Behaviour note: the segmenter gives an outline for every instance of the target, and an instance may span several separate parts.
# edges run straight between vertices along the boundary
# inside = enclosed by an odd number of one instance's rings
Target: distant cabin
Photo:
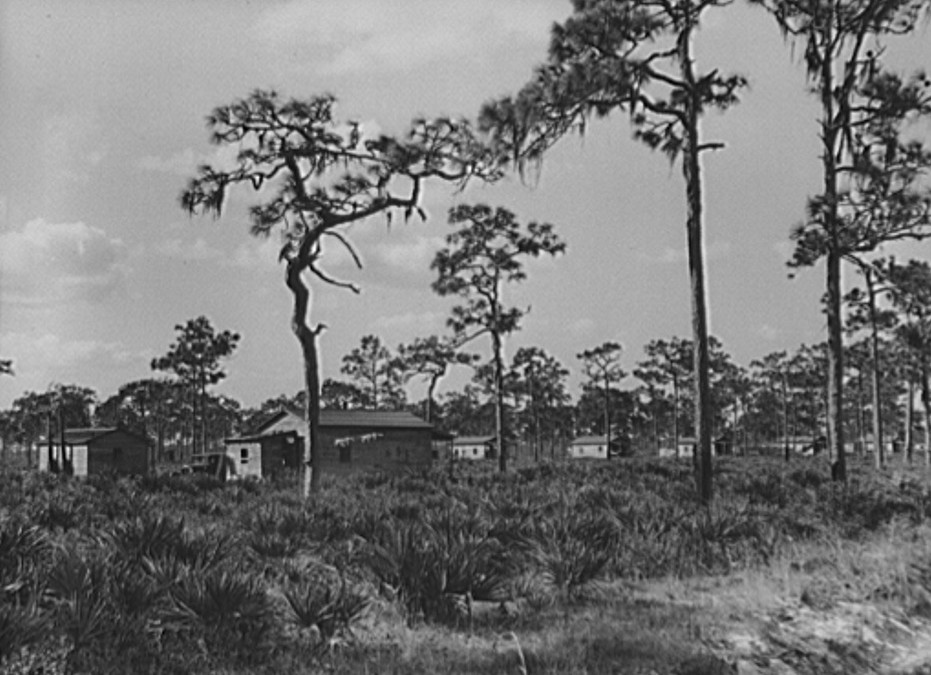
[[[454,438],[452,444],[453,458],[457,460],[480,460],[495,457],[496,435],[486,435],[484,436],[459,436]]]
[[[346,473],[358,470],[378,470],[390,472],[430,466],[433,458],[436,440],[434,427],[414,414],[404,411],[360,410],[321,410],[319,429],[323,469],[328,473]],[[289,407],[281,409],[246,437],[227,439],[225,445],[232,476],[267,477],[279,471],[300,467],[303,456],[306,422],[301,411]]]
[[[454,436],[444,431],[434,428],[432,435],[432,459],[436,462],[447,462],[454,457],[453,452],[453,444]]]
[[[733,454],[734,446],[733,439],[729,434],[725,433],[712,441],[712,456],[727,455]],[[680,458],[693,458],[697,444],[697,439],[693,437],[680,437],[676,454]]]
[[[678,445],[676,449],[676,457],[681,458],[692,458],[694,457],[697,445],[697,439],[693,437],[679,437],[678,441]]]
[[[65,430],[63,448],[59,438],[53,435],[51,445],[46,437],[39,440],[38,447],[38,471],[69,474],[79,477],[112,473],[127,475],[147,475],[149,471],[149,440],[143,436],[118,427],[96,427]]]
[[[617,439],[612,438],[609,443],[608,438],[603,435],[591,435],[587,436],[580,436],[571,441],[567,448],[567,454],[570,459],[607,459],[620,453],[620,445]]]

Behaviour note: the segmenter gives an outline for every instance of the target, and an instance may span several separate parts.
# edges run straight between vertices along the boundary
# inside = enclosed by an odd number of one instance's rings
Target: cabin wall
[[[147,445],[143,440],[122,432],[116,432],[91,440],[87,447],[86,475],[114,472],[125,475],[146,475],[148,471],[147,455],[148,451]],[[77,465],[74,470],[77,476]]]

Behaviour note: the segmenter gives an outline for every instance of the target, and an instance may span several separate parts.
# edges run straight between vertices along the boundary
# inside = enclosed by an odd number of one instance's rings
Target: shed
[[[321,410],[319,431],[323,466],[328,473],[344,473],[356,470],[375,470],[392,471],[429,466],[433,458],[434,426],[408,411],[360,410]],[[230,439],[226,442],[228,456],[232,455],[240,471],[254,472],[261,469],[263,475],[272,466],[288,468],[295,462],[298,467],[303,453],[306,424],[303,412],[291,407],[283,407],[244,439]],[[252,459],[254,452],[267,459]],[[290,459],[294,456],[289,448],[296,448],[296,460]],[[249,452],[244,462],[243,451]],[[270,451],[275,459],[268,459]],[[278,435],[279,440],[271,440]]]
[[[486,435],[484,436],[461,436],[453,438],[453,458],[459,460],[479,460],[495,457],[496,443],[496,435]]]
[[[112,473],[127,475],[146,475],[150,472],[149,458],[150,444],[147,438],[119,427],[92,427],[66,430],[64,436],[64,448],[53,434],[51,445],[46,437],[39,440],[38,447],[38,470],[82,476]]]
[[[231,477],[271,477],[292,469],[299,469],[303,450],[303,439],[294,431],[287,431],[252,437],[229,439],[225,440],[227,465]]]
[[[617,438],[611,438],[610,443],[605,435],[589,435],[587,436],[580,436],[572,440],[567,448],[567,454],[570,459],[582,459],[586,458],[601,459],[607,459],[620,453],[620,445]]]
[[[446,461],[453,457],[453,444],[454,436],[447,432],[434,428],[432,434],[432,459],[435,461]]]
[[[712,456],[726,455],[732,453],[733,447],[733,441],[729,434],[724,434],[719,437],[712,440]],[[697,439],[693,437],[680,437],[676,454],[680,458],[693,458],[697,444]]]

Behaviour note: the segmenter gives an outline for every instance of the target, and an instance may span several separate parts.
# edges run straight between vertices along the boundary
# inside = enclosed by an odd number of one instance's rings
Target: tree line
[[[319,400],[324,409],[409,410],[434,423],[438,428],[458,435],[497,435],[499,415],[508,419],[502,448],[517,450],[523,462],[561,457],[568,442],[579,435],[611,436],[625,452],[654,454],[693,441],[696,429],[693,346],[688,338],[655,339],[644,345],[638,357],[613,340],[579,351],[576,366],[583,379],[576,397],[570,393],[570,369],[540,346],[522,346],[502,365],[499,386],[494,357],[471,351],[471,342],[458,343],[449,336],[421,336],[391,349],[378,335],[368,334],[341,358],[340,376],[323,379]],[[151,439],[155,462],[170,462],[222,447],[223,439],[252,430],[283,407],[304,409],[307,393],[282,394],[251,407],[209,389],[227,376],[222,361],[233,354],[240,338],[234,331],[216,331],[206,316],[176,326],[177,338],[163,356],[151,360],[153,372],[169,374],[128,382],[104,400],[88,386],[55,384],[43,392],[26,392],[0,413],[5,463],[9,447],[30,447],[39,437],[57,438],[67,428],[119,425]],[[880,466],[888,448],[897,448],[909,462],[920,446],[924,463],[931,464],[931,410],[927,395],[931,386],[931,266],[923,262],[900,263],[884,260],[882,284],[875,287],[876,311],[864,313],[867,280],[845,296],[848,329],[843,426],[855,453],[870,453]],[[796,350],[771,352],[743,366],[735,361],[716,337],[708,336],[713,436],[726,438],[730,452],[786,452],[828,446],[827,344],[800,345]],[[472,374],[465,386],[436,394],[444,378],[456,367]],[[425,397],[415,401],[408,393],[425,384]]]

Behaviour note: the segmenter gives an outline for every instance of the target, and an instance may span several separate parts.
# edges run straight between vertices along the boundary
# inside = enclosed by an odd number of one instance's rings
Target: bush
[[[351,626],[361,618],[372,602],[371,596],[359,587],[350,583],[345,576],[335,571],[327,574],[323,568],[317,567],[300,572],[298,581],[289,583],[283,591],[290,610],[289,619],[300,627],[317,629],[321,644],[328,645],[334,638],[351,630]]]
[[[269,640],[273,627],[273,615],[263,586],[258,579],[247,574],[223,570],[208,574],[196,571],[186,574],[169,589],[169,602],[159,615],[165,626],[186,637],[188,641],[202,639],[212,657],[243,659],[252,662],[261,659],[270,647]]]
[[[410,623],[420,619],[428,621],[453,622],[469,614],[472,600],[500,601],[507,598],[506,590],[515,570],[513,555],[491,531],[490,525],[477,518],[463,517],[458,510],[452,509],[434,521],[416,520],[403,521],[392,517],[381,520],[369,537],[365,560],[370,570],[383,585],[391,589],[401,604]]]

